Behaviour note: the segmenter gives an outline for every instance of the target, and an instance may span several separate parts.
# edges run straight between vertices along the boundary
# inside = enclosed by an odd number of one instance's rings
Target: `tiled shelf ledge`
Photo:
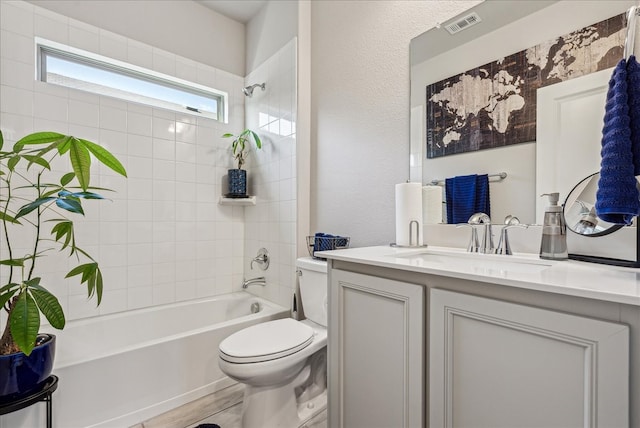
[[[256,205],[256,196],[251,196],[247,198],[228,198],[221,196],[218,203],[222,205],[249,206]]]

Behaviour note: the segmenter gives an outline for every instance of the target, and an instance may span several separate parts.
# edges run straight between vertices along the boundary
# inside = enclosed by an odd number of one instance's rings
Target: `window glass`
[[[158,107],[205,116],[224,121],[224,107],[226,99],[226,93],[121,62],[40,39],[37,43],[39,60],[38,75],[39,80],[50,83]]]

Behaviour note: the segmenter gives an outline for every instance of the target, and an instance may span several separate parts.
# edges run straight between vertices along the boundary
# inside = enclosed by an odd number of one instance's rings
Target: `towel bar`
[[[507,173],[505,172],[502,172],[494,174],[489,174],[488,176],[489,178],[494,177],[498,177],[497,181],[501,181],[507,177]],[[430,184],[433,185],[437,185],[445,182],[445,180],[443,179],[433,179],[435,180],[431,180]]]

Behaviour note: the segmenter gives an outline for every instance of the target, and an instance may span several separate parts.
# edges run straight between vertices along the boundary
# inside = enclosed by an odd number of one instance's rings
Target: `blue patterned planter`
[[[0,402],[13,399],[28,394],[39,387],[42,382],[48,378],[51,373],[55,356],[56,336],[51,334],[40,334],[36,342],[43,342],[34,348],[28,357],[22,352],[13,354],[0,356]]]
[[[229,169],[228,172],[228,187],[229,192],[228,196],[234,197],[247,196],[247,177],[246,170],[240,169]]]

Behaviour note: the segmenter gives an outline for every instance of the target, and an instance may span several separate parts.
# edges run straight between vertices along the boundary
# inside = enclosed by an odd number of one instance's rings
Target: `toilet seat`
[[[251,326],[233,334],[221,342],[219,349],[221,359],[233,363],[254,363],[268,361],[288,356],[305,348],[313,341],[314,333],[311,327],[290,318],[286,318],[258,324]]]

